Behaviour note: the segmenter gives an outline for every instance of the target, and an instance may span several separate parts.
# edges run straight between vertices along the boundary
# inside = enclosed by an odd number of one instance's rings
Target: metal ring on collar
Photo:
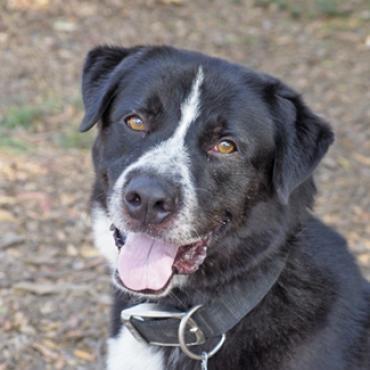
[[[187,312],[181,320],[178,331],[178,337],[180,346],[183,352],[189,357],[195,360],[203,361],[204,357],[204,350],[201,354],[197,354],[191,351],[188,346],[185,339],[186,328],[188,324],[189,320],[192,320],[192,316],[198,309],[202,307],[202,305],[197,305]],[[226,334],[223,334],[220,340],[212,350],[208,352],[206,352],[207,358],[210,358],[218,352],[221,348],[224,343],[226,338]]]

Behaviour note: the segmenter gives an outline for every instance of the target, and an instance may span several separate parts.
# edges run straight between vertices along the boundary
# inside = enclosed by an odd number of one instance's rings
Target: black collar
[[[130,307],[122,311],[121,316],[124,324],[138,340],[154,345],[169,346],[180,346],[186,354],[183,346],[200,346],[210,342],[214,343],[216,339],[222,337],[234,327],[258,305],[273,287],[279,278],[286,264],[287,256],[280,257],[269,260],[265,269],[259,268],[258,272],[252,275],[253,279],[235,281],[230,287],[228,291],[219,296],[215,296],[212,300],[203,305],[190,308],[188,311],[155,303],[145,303]]]

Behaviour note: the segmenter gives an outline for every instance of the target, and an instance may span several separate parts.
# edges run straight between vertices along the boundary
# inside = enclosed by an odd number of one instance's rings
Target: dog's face
[[[329,128],[307,109],[294,92],[275,79],[227,62],[195,53],[160,47],[149,47],[126,49],[102,47],[91,51],[84,67],[83,92],[86,114],[81,126],[83,132],[100,120],[98,137],[94,147],[94,162],[97,176],[96,187],[100,204],[104,207],[115,228],[115,235],[120,248],[117,264],[116,283],[134,293],[164,296],[175,284],[185,280],[174,277],[200,274],[216,265],[215,261],[229,258],[243,247],[230,243],[235,232],[247,238],[258,230],[263,234],[264,224],[271,222],[271,215],[288,206],[291,193],[303,184],[326,151],[333,138]]]

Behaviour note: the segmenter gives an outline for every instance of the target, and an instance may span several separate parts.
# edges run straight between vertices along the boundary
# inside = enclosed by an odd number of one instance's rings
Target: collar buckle
[[[143,303],[126,309],[121,312],[121,319],[123,323],[134,337],[138,341],[153,345],[171,347],[183,347],[184,342],[186,346],[192,346],[204,344],[206,342],[204,334],[194,319],[190,317],[188,312],[183,312],[172,307],[150,303]],[[179,328],[183,318],[186,318],[186,329],[185,327],[181,330],[182,344],[178,341],[177,342],[171,341],[166,342],[149,340],[139,330],[135,325],[135,322],[142,322],[154,320],[178,320]],[[190,341],[186,340],[190,337]],[[197,309],[201,307],[198,305]]]
[[[202,369],[207,369],[207,361],[220,350],[224,343],[226,339],[226,335],[224,332],[216,345],[208,352],[204,352],[204,351],[200,354],[195,353],[188,348],[190,346],[186,342],[185,338],[186,328],[193,321],[192,316],[194,313],[202,307],[202,305],[198,305],[190,309],[185,315],[182,319],[178,331],[178,336],[180,344],[181,350],[189,357],[195,360],[198,360],[202,362]]]

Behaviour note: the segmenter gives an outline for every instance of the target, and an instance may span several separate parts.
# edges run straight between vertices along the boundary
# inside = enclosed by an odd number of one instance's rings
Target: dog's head
[[[197,53],[165,47],[137,47],[128,49],[107,47],[98,47],[89,53],[84,67],[82,88],[86,114],[81,125],[81,131],[86,131],[99,121],[99,133],[93,150],[96,175],[95,195],[106,211],[115,227],[117,239],[126,238],[119,254],[116,277],[118,283],[133,292],[156,295],[166,294],[178,279],[173,276],[189,276],[193,279],[202,274],[219,275],[219,270],[228,268],[237,273],[239,266],[245,265],[247,258],[254,259],[277,238],[277,230],[286,230],[280,226],[287,222],[286,210],[294,209],[293,219],[299,219],[300,208],[309,206],[307,184],[311,182],[311,174],[331,144],[333,136],[327,124],[310,111],[295,92],[275,78],[252,71],[244,67]],[[299,198],[307,199],[306,204],[293,201]],[[233,257],[236,264],[229,264]]]

